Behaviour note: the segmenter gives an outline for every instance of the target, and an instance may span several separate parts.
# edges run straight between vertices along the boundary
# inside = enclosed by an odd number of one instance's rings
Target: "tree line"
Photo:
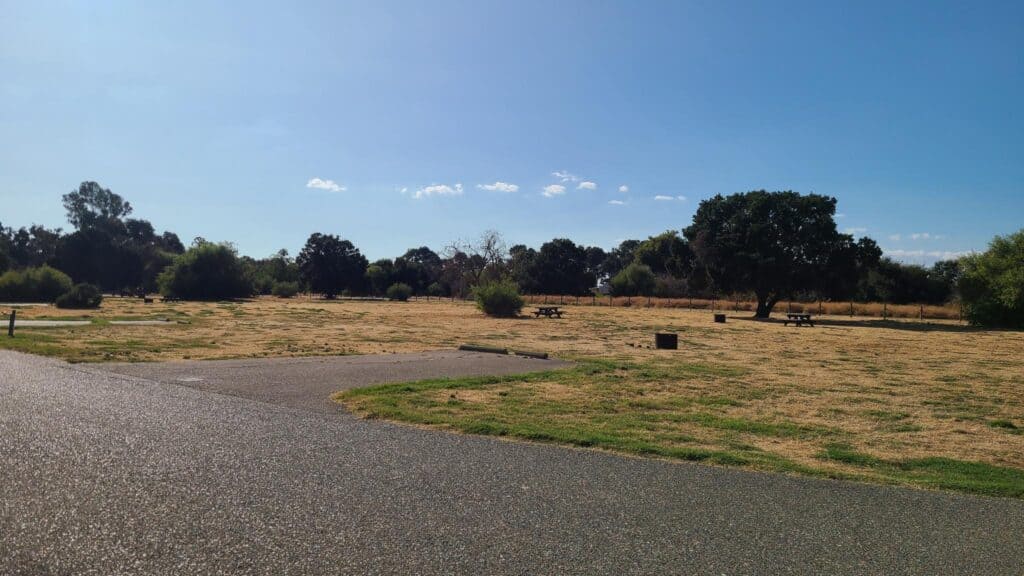
[[[468,298],[475,287],[508,280],[526,294],[587,295],[598,289],[617,295],[714,298],[750,294],[757,302],[756,317],[767,317],[781,299],[943,304],[957,298],[964,270],[960,260],[941,261],[930,267],[904,264],[884,257],[875,240],[840,233],[835,224],[836,200],[828,196],[759,190],[702,200],[689,226],[641,239],[628,239],[611,249],[580,245],[567,238],[555,238],[535,248],[520,244],[508,247],[500,234],[491,230],[473,241],[454,241],[437,252],[427,246],[413,247],[399,257],[369,261],[351,241],[332,234],[313,233],[294,258],[284,249],[264,259],[239,256],[233,247],[196,238],[187,249],[173,232],[157,233],[148,221],[131,217],[133,209],[127,200],[94,182],[85,182],[61,198],[73,232],[36,226],[16,229],[0,227],[0,272],[48,265],[67,274],[76,282],[92,284],[107,292],[136,293],[159,291],[172,298],[215,299],[264,294],[291,295],[304,290],[330,298],[342,295],[383,296],[389,294]]]

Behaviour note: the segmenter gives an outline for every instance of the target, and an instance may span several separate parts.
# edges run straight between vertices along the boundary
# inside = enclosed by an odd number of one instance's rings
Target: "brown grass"
[[[845,469],[844,463],[820,461],[824,445],[838,441],[876,457],[892,460],[936,456],[1024,469],[1024,332],[974,330],[949,321],[891,321],[823,315],[815,328],[784,327],[780,322],[754,322],[748,313],[730,313],[727,324],[714,324],[707,311],[665,307],[567,306],[564,319],[494,319],[483,316],[471,303],[432,300],[403,303],[262,298],[238,303],[159,303],[146,305],[135,299],[111,299],[100,310],[84,314],[98,323],[83,328],[21,329],[15,339],[0,338],[0,346],[57,356],[76,361],[193,359],[405,352],[449,348],[466,343],[545,351],[564,358],[613,360],[631,365],[631,369],[589,380],[510,383],[490,388],[438,392],[435,400],[450,399],[466,410],[499,409],[506,390],[524,394],[562,421],[572,422],[600,415],[605,403],[629,398],[628,408],[642,415],[674,410],[742,421],[779,423],[830,431],[823,435],[778,435],[710,428],[700,421],[683,421],[649,432],[659,438],[688,436],[697,447],[720,448],[744,444],[803,466]],[[127,318],[169,317],[177,322],[166,327],[104,325],[105,320]],[[678,332],[679,351],[651,350],[654,331]],[[20,318],[81,317],[83,313],[49,308],[20,309]]]
[[[775,306],[774,313],[804,312],[822,315],[879,318],[920,319],[962,320],[962,313],[959,305],[953,303],[941,306],[913,304],[898,305],[873,302],[868,303],[848,302],[794,302],[782,301]],[[758,303],[747,299],[725,298],[716,300],[681,298],[586,296],[560,296],[528,295],[523,297],[529,304],[568,304],[584,306],[674,308],[697,310],[714,310],[730,312],[754,312]]]

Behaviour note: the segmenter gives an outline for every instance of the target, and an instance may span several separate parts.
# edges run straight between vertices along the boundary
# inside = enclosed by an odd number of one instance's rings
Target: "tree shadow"
[[[899,330],[905,331],[924,332],[971,333],[1000,331],[1013,332],[1013,330],[975,327],[976,326],[942,323],[934,323],[925,321],[897,319],[853,319],[847,320],[832,318],[821,318],[813,317],[814,327],[852,327]],[[783,325],[785,320],[779,318],[759,319],[752,316],[740,316],[730,315],[730,319]],[[813,329],[809,325],[801,328]]]

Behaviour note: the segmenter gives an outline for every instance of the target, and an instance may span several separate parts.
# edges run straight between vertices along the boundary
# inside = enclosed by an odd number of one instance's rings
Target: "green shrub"
[[[966,315],[972,324],[993,327],[1024,328],[1024,230],[1008,236],[995,238],[986,252],[965,257],[961,261],[962,272],[959,284],[960,293]]]
[[[407,284],[399,282],[389,286],[386,292],[386,295],[389,300],[406,301],[411,297],[413,291],[411,287]]]
[[[22,270],[12,270],[0,275],[0,301],[19,302],[52,302],[72,288],[72,281],[66,274],[48,266],[44,266],[37,268],[29,268]]]
[[[273,284],[271,292],[273,295],[282,298],[292,298],[298,293],[299,289],[298,282],[277,282]]]
[[[511,281],[501,281],[481,285],[474,288],[473,294],[479,308],[487,315],[499,317],[514,317],[518,315],[524,304],[523,300],[518,291],[518,287]]]
[[[227,244],[203,242],[175,258],[174,262],[159,275],[158,282],[161,294],[165,297],[189,300],[220,300],[247,297],[253,295],[253,284],[233,247]]]
[[[433,282],[428,286],[427,290],[427,294],[430,296],[440,297],[445,295],[445,291],[443,286],[437,282]]]
[[[91,284],[82,283],[74,286],[67,292],[56,299],[56,305],[58,308],[79,309],[92,309],[97,308],[101,305],[103,298],[99,288]]]
[[[649,295],[654,291],[656,284],[656,277],[648,266],[634,262],[621,271],[611,279],[610,283],[611,291],[614,296],[626,296]]]

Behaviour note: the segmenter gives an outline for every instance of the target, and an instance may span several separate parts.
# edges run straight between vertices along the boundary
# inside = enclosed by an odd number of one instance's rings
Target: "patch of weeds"
[[[1016,425],[1013,421],[1006,419],[998,419],[989,421],[988,426],[1001,430],[1011,434],[1024,435],[1024,429]]]

